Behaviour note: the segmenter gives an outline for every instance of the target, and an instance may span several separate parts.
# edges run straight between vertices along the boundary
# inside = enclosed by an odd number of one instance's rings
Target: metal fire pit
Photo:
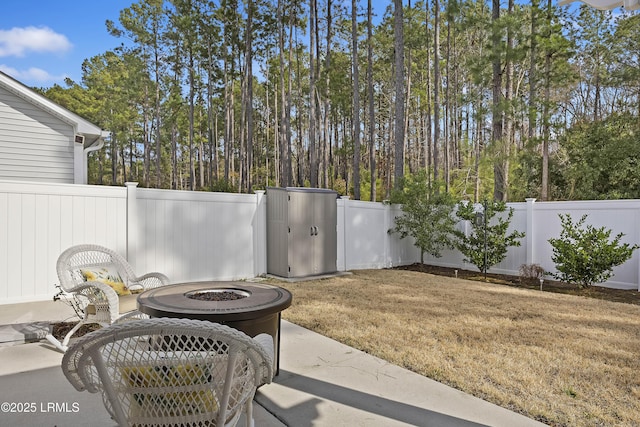
[[[197,282],[177,284],[151,289],[140,294],[137,299],[139,311],[153,317],[185,318],[203,320],[224,324],[239,330],[253,337],[263,332],[273,336],[275,353],[274,367],[278,373],[279,367],[280,331],[281,311],[291,306],[292,296],[288,290],[273,286],[257,283],[237,282]]]

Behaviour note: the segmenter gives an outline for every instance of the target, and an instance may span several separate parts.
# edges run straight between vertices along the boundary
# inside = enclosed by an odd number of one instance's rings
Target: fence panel
[[[562,229],[559,214],[570,214],[574,223],[584,214],[588,215],[587,224],[612,230],[612,237],[620,233],[626,234],[622,241],[631,244],[640,242],[640,200],[590,201],[552,202],[535,202],[529,203],[511,203],[507,205],[515,210],[509,230],[517,230],[527,233],[521,241],[521,246],[510,248],[505,260],[489,269],[488,271],[503,274],[518,275],[520,265],[538,263],[549,273],[558,273],[552,260],[553,249],[548,240],[559,237]],[[640,275],[640,251],[634,251],[632,258],[624,264],[614,268],[614,276],[604,285],[624,289],[639,289]],[[460,253],[455,251],[444,251],[441,258],[426,257],[426,263],[449,267],[474,270],[475,266],[464,261]],[[469,225],[458,224],[461,229]],[[531,218],[531,225],[526,221]]]
[[[55,266],[58,255],[69,246],[84,243],[97,243],[124,252],[126,245],[126,189],[115,187],[101,187],[78,185],[48,184],[1,181],[0,186],[0,304],[5,303],[50,299],[55,292],[54,284],[58,283]]]
[[[229,280],[253,277],[255,263],[254,248],[256,235],[255,220],[257,208],[256,195],[137,189],[139,232],[137,241],[129,243],[130,258],[137,271],[161,271],[174,282],[208,280]]]
[[[616,200],[614,201],[584,201],[562,202],[535,202],[534,207],[534,241],[535,250],[533,262],[540,264],[546,271],[557,272],[552,261],[553,249],[548,240],[560,237],[561,225],[559,214],[570,214],[574,224],[584,214],[588,215],[586,223],[598,228],[603,227],[612,230],[612,238],[619,233],[626,235],[621,242],[633,244],[640,242],[640,200]],[[639,289],[640,251],[636,250],[633,254],[632,258],[622,265],[613,269],[614,275],[605,285],[623,289]]]

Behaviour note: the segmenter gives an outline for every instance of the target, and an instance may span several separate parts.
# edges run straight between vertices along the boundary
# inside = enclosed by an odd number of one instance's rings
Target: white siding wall
[[[58,183],[74,183],[74,161],[73,145],[74,131],[72,126],[38,108],[0,87],[0,179],[32,181],[42,181]]]

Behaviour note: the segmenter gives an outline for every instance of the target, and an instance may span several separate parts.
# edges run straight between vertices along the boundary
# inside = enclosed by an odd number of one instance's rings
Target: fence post
[[[256,200],[255,225],[254,236],[254,276],[258,276],[266,274],[267,243],[266,238],[266,204],[268,200],[265,196],[265,190],[255,190]]]
[[[350,196],[341,196],[340,199],[343,205],[342,231],[342,240],[341,244],[343,248],[343,255],[344,271],[348,271],[349,267],[348,262],[348,249],[347,242],[349,241],[347,236],[349,228],[348,225],[348,213],[347,213]]]
[[[126,207],[127,211],[126,222],[126,258],[135,270],[136,265],[135,261],[136,261],[135,257],[137,249],[139,228],[138,227],[137,189],[138,183],[136,182],[126,182],[125,184],[127,191],[127,202]]]
[[[535,231],[534,222],[534,205],[537,198],[526,198],[526,260],[526,264],[530,265],[534,263],[537,257],[535,255],[534,235]]]
[[[383,263],[384,267],[389,268],[393,267],[393,260],[391,252],[392,242],[392,237],[388,230],[392,228],[391,210],[393,205],[387,200],[383,201],[384,213],[384,227],[383,231],[385,234],[384,242],[384,246]]]

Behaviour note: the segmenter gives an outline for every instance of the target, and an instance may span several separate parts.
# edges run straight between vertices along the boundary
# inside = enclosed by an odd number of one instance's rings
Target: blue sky
[[[29,86],[49,87],[56,83],[64,85],[65,76],[79,82],[81,78],[81,67],[83,60],[117,47],[122,41],[107,34],[105,23],[107,19],[118,21],[119,12],[132,4],[132,0],[65,0],[61,1],[43,0],[14,0],[3,2],[0,14],[0,70]]]
[[[121,44],[122,40],[111,36],[107,33],[105,23],[109,19],[117,23],[120,11],[137,1],[134,0],[5,0],[0,10],[0,70],[29,86],[42,87],[49,87],[56,83],[63,85],[66,76],[79,83],[81,76],[81,65],[84,60],[113,49]],[[373,0],[374,8],[381,17],[385,8],[392,0]]]

